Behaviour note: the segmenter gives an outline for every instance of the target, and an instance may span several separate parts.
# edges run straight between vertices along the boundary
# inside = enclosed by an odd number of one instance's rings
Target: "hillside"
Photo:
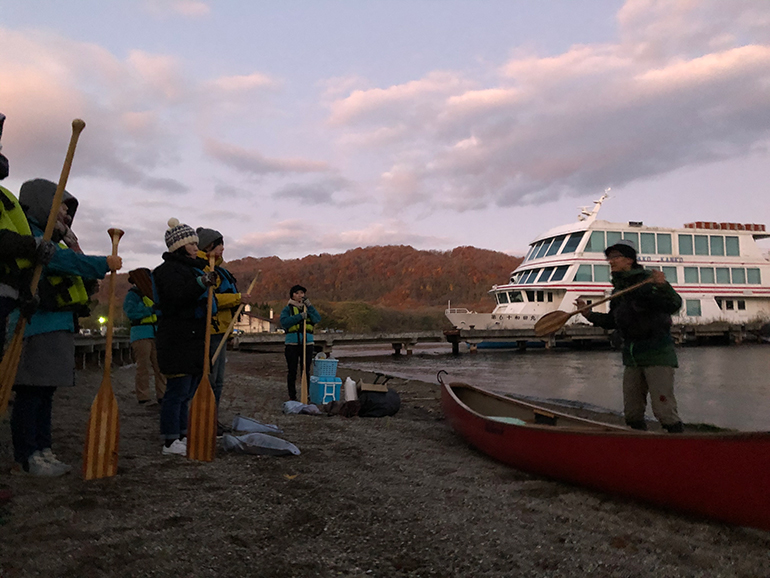
[[[453,306],[491,311],[492,302],[487,293],[493,284],[505,282],[522,259],[498,252],[468,247],[459,247],[449,251],[421,251],[408,246],[379,246],[354,249],[341,254],[310,255],[300,259],[283,260],[277,257],[256,258],[250,257],[228,262],[227,267],[237,278],[242,289],[246,288],[257,271],[262,271],[256,290],[260,301],[275,308],[282,307],[288,297],[288,289],[296,283],[307,286],[310,298],[317,304],[323,304],[328,317],[334,304],[355,302],[368,305],[368,309],[389,310],[403,314],[423,310],[442,311],[450,300]],[[116,293],[121,303],[129,286],[126,273],[120,273]],[[104,305],[107,300],[107,284],[105,281],[96,297]]]

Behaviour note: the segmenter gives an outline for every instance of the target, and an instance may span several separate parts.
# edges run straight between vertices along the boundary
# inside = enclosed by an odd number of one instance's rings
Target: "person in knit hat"
[[[156,268],[153,273],[159,311],[156,338],[158,364],[166,379],[166,390],[161,404],[160,429],[164,444],[162,451],[163,455],[187,455],[186,439],[188,420],[189,404],[201,379],[204,362],[206,315],[206,301],[208,288],[216,285],[217,277],[215,272],[203,272],[197,257],[199,237],[191,227],[173,218],[168,221],[168,229],[165,233],[165,241],[168,251],[163,254],[163,263]]]
[[[309,385],[310,371],[314,353],[313,338],[314,325],[321,321],[321,316],[306,297],[307,289],[297,283],[289,291],[290,299],[280,315],[280,323],[285,332],[285,356],[287,363],[287,384],[289,399],[296,401],[296,381],[299,364],[304,352],[306,379]],[[303,333],[306,337],[307,342],[303,343]]]
[[[224,240],[222,234],[217,230],[200,227],[195,230],[199,239],[198,248],[198,257],[204,265],[204,270],[209,272],[209,257],[213,256],[215,260],[215,270],[218,277],[215,293],[216,312],[212,319],[210,350],[212,357],[223,339],[233,317],[235,311],[241,303],[251,303],[251,296],[247,294],[241,294],[238,290],[235,277],[223,266]],[[211,374],[210,379],[218,409],[224,383],[226,356],[226,347],[222,349],[215,362],[211,366]],[[218,422],[218,435],[221,435],[228,429]]]
[[[671,332],[671,316],[682,306],[682,299],[666,280],[663,272],[658,270],[646,270],[638,263],[636,249],[631,241],[623,240],[605,249],[605,254],[610,267],[614,293],[623,290],[648,280],[649,282],[611,301],[609,313],[593,312],[589,309],[581,313],[590,323],[608,329],[616,329],[623,340],[623,363],[625,367],[623,379],[624,414],[626,424],[633,429],[646,430],[645,411],[649,394],[653,412],[663,428],[670,433],[682,433],[684,428],[677,410],[677,403],[674,394],[674,373],[678,363]],[[575,306],[584,307],[587,303],[582,299],[576,299]]]

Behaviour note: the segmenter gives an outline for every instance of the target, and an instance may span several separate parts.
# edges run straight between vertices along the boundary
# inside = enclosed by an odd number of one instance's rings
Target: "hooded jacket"
[[[670,330],[672,322],[670,316],[680,309],[683,300],[667,282],[661,285],[650,283],[610,301],[610,312],[606,314],[593,312],[588,317],[589,322],[606,329],[616,329],[621,335],[623,342],[623,362],[625,366],[636,367],[663,366],[678,367],[678,362]],[[640,283],[651,276],[652,272],[639,267],[632,270],[612,273],[613,293]]]
[[[90,280],[103,279],[109,269],[106,256],[90,256],[77,253],[70,249],[57,246],[56,252],[50,262],[42,270],[41,285],[46,277],[67,276],[76,276]],[[53,182],[42,179],[37,179],[23,183],[18,200],[28,219],[32,233],[36,237],[42,237],[52,205],[56,187]],[[41,306],[26,326],[25,337],[56,331],[75,332],[75,316],[71,310],[46,310]],[[74,196],[65,191],[63,202],[66,206],[70,218],[74,218],[78,203]],[[60,241],[60,235],[55,233],[53,240]],[[14,323],[18,316],[18,309],[13,315]]]

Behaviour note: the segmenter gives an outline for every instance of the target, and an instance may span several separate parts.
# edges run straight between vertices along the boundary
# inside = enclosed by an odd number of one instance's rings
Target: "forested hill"
[[[257,258],[249,257],[229,262],[225,266],[238,278],[239,288],[244,291],[257,271],[262,270],[256,293],[261,302],[284,302],[292,285],[301,284],[309,288],[309,297],[314,301],[343,302],[356,301],[393,309],[405,310],[416,308],[445,306],[450,299],[453,306],[491,310],[492,302],[487,293],[492,285],[506,282],[510,274],[522,261],[522,257],[513,257],[503,253],[471,247],[459,247],[449,251],[421,251],[408,246],[378,246],[350,250],[341,254],[312,255],[299,259],[283,260],[277,257]],[[121,303],[129,286],[126,272],[118,275],[116,294]],[[103,281],[97,298],[102,304],[107,302],[107,283]]]
[[[231,262],[226,265],[239,279],[239,287],[245,288],[258,270],[262,271],[258,291],[264,301],[282,301],[288,298],[289,288],[297,282],[308,288],[310,299],[334,302],[360,301],[380,306],[402,310],[429,306],[445,306],[450,299],[454,306],[472,307],[481,306],[492,307],[487,293],[491,285],[504,283],[523,259],[498,252],[468,247],[459,247],[449,251],[421,251],[408,246],[378,246],[351,250],[337,255],[325,254],[308,256],[301,259],[283,260],[277,257],[261,258],[247,258]]]

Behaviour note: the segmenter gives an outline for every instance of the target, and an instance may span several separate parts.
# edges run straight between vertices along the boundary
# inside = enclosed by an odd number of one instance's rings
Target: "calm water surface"
[[[474,355],[464,352],[457,356],[452,356],[449,347],[440,346],[416,350],[414,355],[395,357],[387,349],[335,348],[334,354],[350,367],[436,383],[435,375],[441,368],[449,372],[449,381],[464,381],[493,391],[528,396],[540,399],[554,399],[599,407],[618,413],[622,411],[621,383],[623,368],[619,352],[607,350],[591,351],[529,349],[526,353],[513,350],[480,350]],[[770,431],[770,345],[742,345],[738,346],[688,347],[677,349],[680,367],[677,371],[675,388],[681,418],[687,423],[704,423],[745,431]],[[648,407],[648,417],[653,417]],[[338,374],[344,378],[344,370]]]

